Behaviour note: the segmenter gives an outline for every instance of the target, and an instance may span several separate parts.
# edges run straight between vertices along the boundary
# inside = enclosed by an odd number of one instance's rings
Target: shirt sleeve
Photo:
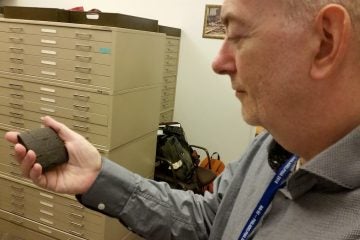
[[[107,159],[103,158],[102,169],[94,183],[87,193],[77,196],[78,200],[88,208],[101,212],[109,216],[116,218],[130,229],[146,239],[185,239],[189,240],[196,239],[208,239],[211,227],[221,200],[221,194],[206,192],[204,196],[196,194],[190,191],[186,191],[171,189],[167,183],[159,182],[144,178],[127,170],[119,165]]]

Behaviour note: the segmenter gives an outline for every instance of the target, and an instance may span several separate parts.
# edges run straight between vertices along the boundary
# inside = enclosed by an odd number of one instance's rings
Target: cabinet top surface
[[[18,19],[4,18],[0,18],[0,24],[3,23],[25,24],[40,25],[52,26],[57,27],[64,27],[73,28],[80,29],[78,28],[84,29],[97,30],[102,31],[117,32],[140,33],[146,34],[161,35],[165,35],[164,33],[145,31],[138,30],[132,29],[122,28],[106,26],[94,25],[86,24],[70,23],[58,22],[46,21],[30,20]]]

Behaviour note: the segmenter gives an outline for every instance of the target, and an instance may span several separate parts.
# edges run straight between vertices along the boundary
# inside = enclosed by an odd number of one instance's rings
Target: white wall
[[[128,0],[124,1],[118,0],[109,0],[104,2],[97,0],[82,1],[78,0],[39,0],[35,1],[29,0],[1,0],[1,5],[15,5],[39,7],[70,8],[77,6],[84,6],[85,10],[96,8],[104,12],[115,12],[148,18],[157,19],[160,24],[180,28],[182,32],[175,110],[175,120],[181,122],[186,132],[188,141],[192,144],[196,144],[207,148],[211,152],[216,151],[220,152],[222,159],[227,162],[236,158],[244,151],[252,137],[254,130],[244,123],[241,117],[241,105],[235,97],[231,87],[229,78],[225,76],[218,76],[211,71],[211,62],[221,44],[221,40],[202,38],[202,30],[205,8],[205,4],[221,4],[223,0],[212,0],[211,2],[202,0]]]

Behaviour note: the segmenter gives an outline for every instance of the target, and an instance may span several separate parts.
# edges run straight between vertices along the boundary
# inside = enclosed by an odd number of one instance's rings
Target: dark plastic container
[[[164,33],[169,36],[177,37],[181,37],[181,29],[177,28],[170,27],[161,25],[159,25],[159,31],[160,33]]]
[[[72,23],[84,24],[106,26],[133,29],[138,30],[156,32],[158,31],[158,21],[156,20],[144,18],[128,15],[116,13],[91,12],[84,12],[70,11],[70,17],[69,22]]]
[[[26,7],[14,6],[4,6],[3,9],[3,13],[5,18],[19,19],[32,20],[46,21],[61,22],[68,22],[69,20],[69,11],[63,9],[51,8]]]

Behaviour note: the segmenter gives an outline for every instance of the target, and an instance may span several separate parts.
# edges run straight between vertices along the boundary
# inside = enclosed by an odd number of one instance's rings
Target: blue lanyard
[[[280,168],[276,173],[271,182],[265,191],[259,202],[247,222],[240,234],[238,240],[247,240],[249,236],[258,223],[259,221],[270,204],[277,191],[282,187],[284,183],[298,159],[299,158],[294,155],[286,161]]]

